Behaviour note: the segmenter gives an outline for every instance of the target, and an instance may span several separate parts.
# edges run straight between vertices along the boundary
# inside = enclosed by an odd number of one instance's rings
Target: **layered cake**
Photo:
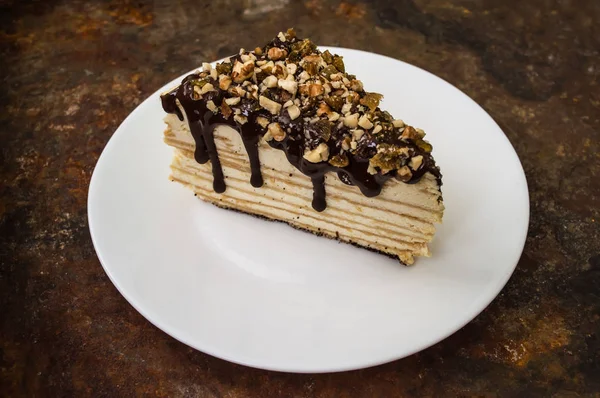
[[[381,94],[366,91],[359,79],[347,72],[342,57],[320,50],[308,39],[299,39],[291,29],[262,47],[249,51],[243,50],[213,67],[206,62],[199,71],[184,78],[181,84],[161,96],[162,105],[167,114],[164,141],[175,149],[171,179],[187,186],[200,198],[215,205],[287,223],[294,227],[397,257],[405,264],[413,264],[415,256],[430,256],[428,245],[435,233],[435,223],[441,222],[444,209],[441,192],[441,174],[432,156],[432,146],[424,139],[424,131],[408,125],[379,108]]]

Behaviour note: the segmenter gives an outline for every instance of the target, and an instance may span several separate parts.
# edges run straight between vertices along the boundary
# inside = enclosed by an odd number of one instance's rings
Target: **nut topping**
[[[305,149],[303,158],[312,163],[328,162],[333,167],[345,168],[357,158],[368,160],[368,174],[383,174],[392,173],[399,181],[410,182],[423,174],[418,172],[424,168],[440,178],[430,153],[433,147],[424,139],[425,131],[407,125],[379,108],[382,94],[365,92],[362,82],[346,72],[342,58],[327,51],[321,52],[310,41],[298,39],[293,31],[278,34],[276,39],[265,47],[239,53],[214,66],[205,62],[189,82],[187,95],[211,111],[242,125],[252,121],[266,141],[275,140],[286,146],[295,145]],[[348,171],[352,178],[361,178]],[[330,155],[330,147],[335,153]]]
[[[271,114],[276,115],[280,112],[282,105],[264,96],[260,96],[259,99],[259,105],[268,110]]]
[[[284,140],[286,136],[286,132],[282,129],[279,123],[272,123],[268,125],[268,131],[275,140],[279,142]]]
[[[279,60],[286,57],[287,56],[287,52],[286,51],[276,47],[273,47],[268,50],[268,58],[272,60]]]
[[[344,117],[344,125],[347,127],[352,128],[356,128],[358,125],[358,120],[359,116],[358,113],[355,113]]]
[[[301,112],[300,108],[299,107],[295,105],[292,105],[287,108],[287,110],[289,115],[292,121],[293,120],[297,119],[300,116]]]
[[[409,167],[413,170],[418,170],[421,166],[423,162],[423,156],[421,155],[420,155],[413,157],[409,162]]]
[[[303,158],[312,163],[318,163],[323,161],[327,161],[329,154],[329,147],[324,143],[320,143],[315,149],[311,150],[307,150],[304,154]]]
[[[269,125],[270,121],[267,118],[260,116],[256,118],[256,122],[262,127],[265,128]]]

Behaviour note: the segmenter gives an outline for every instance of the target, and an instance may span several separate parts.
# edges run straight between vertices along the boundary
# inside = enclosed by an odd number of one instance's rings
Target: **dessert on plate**
[[[293,30],[287,30],[263,47],[250,51],[243,50],[213,67],[206,62],[199,71],[184,78],[180,85],[161,95],[162,106],[167,113],[164,141],[175,149],[171,179],[189,187],[202,199],[218,206],[288,223],[294,227],[397,257],[405,264],[413,264],[415,256],[430,256],[428,244],[434,236],[436,223],[441,222],[444,209],[441,192],[441,174],[431,154],[432,146],[424,139],[424,131],[408,125],[378,107],[383,95],[366,91],[359,79],[347,72],[342,57],[319,49],[310,40],[297,38]]]

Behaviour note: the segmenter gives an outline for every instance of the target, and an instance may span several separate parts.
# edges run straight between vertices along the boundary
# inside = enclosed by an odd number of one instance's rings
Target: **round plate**
[[[179,83],[181,77],[160,89],[133,111],[113,135],[97,163],[89,189],[88,212],[91,235],[101,263],[118,290],[148,320],[173,337],[198,350],[237,363],[265,369],[298,372],[324,372],[348,370],[380,364],[413,354],[449,336],[474,318],[496,297],[511,275],[523,250],[529,219],[528,189],[522,167],[512,146],[494,120],[469,97],[445,81],[421,69],[387,57],[354,50],[329,48],[330,52],[343,55],[348,70],[360,78],[368,90],[385,94],[382,108],[427,132],[443,174],[444,219],[431,246],[433,258],[418,258],[414,267],[404,267],[394,259],[247,215],[220,209],[196,199],[191,191],[167,179],[173,150],[162,141],[164,115],[158,94]]]

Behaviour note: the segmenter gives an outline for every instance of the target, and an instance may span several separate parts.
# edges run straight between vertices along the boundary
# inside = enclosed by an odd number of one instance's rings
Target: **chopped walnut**
[[[297,70],[297,65],[292,63],[288,63],[286,66],[287,69],[289,74],[294,76]]]
[[[323,86],[319,84],[310,84],[308,88],[308,93],[310,97],[315,97],[323,94],[324,90]]]
[[[419,140],[423,137],[417,130],[410,126],[406,126],[403,131],[401,137],[401,138],[405,139],[409,139],[415,141]]]
[[[412,177],[412,173],[408,166],[403,166],[397,170],[396,178],[401,181],[404,182],[409,182]]]
[[[246,123],[248,121],[246,116],[240,115],[234,115],[234,120],[242,125]]]
[[[230,89],[228,91],[229,94],[233,96],[243,97],[246,95],[246,91],[240,87],[234,86],[235,87],[230,87]]]
[[[297,82],[288,80],[279,79],[277,83],[279,87],[285,90],[291,94],[294,95],[296,94],[298,87],[298,86]]]
[[[276,115],[280,112],[282,105],[264,96],[260,96],[259,99],[259,105],[268,110],[271,114]]]
[[[206,83],[201,89],[200,94],[204,94],[209,92],[211,91],[215,91],[215,90],[214,86],[210,83]]]
[[[274,122],[276,123],[270,123],[268,126],[268,131],[275,140],[279,142],[284,140],[286,136],[286,132],[284,131],[280,125],[281,124]]]
[[[214,113],[215,113],[219,110],[218,109],[212,100],[209,100],[206,104],[207,109],[208,109]]]
[[[278,81],[277,77],[273,76],[274,75],[269,75],[262,81],[262,85],[263,85],[267,88],[273,88],[277,87],[277,83]]]
[[[342,141],[341,145],[343,150],[347,151],[351,149],[351,143],[352,141],[350,137],[348,136],[346,136]]]
[[[232,78],[226,75],[220,75],[219,78],[219,88],[222,90],[228,90],[232,82]]]
[[[395,128],[401,128],[405,126],[405,124],[402,120],[398,119],[394,120],[393,119],[392,123]]]
[[[418,170],[421,166],[423,162],[423,156],[421,155],[420,155],[413,157],[409,162],[409,167],[413,170]]]
[[[300,116],[301,112],[300,108],[299,107],[295,105],[292,105],[287,108],[287,110],[291,120],[295,120],[296,119]]]
[[[372,128],[373,127],[373,123],[371,122],[366,114],[364,114],[359,118],[358,125],[366,130],[368,130]]]
[[[256,122],[262,127],[265,128],[269,125],[270,121],[266,118],[261,116],[259,116],[256,118]]]
[[[341,111],[341,112],[343,115],[347,115],[350,111],[352,107],[352,104],[348,103],[346,103],[342,106]]]
[[[355,129],[357,130],[353,130],[352,133],[353,139],[357,141],[365,134],[364,130],[360,129]]]
[[[344,117],[344,125],[350,128],[356,128],[358,125],[358,120],[359,116],[358,113],[355,113]]]
[[[229,105],[236,105],[240,102],[241,98],[239,97],[230,97],[232,98],[227,98],[223,101],[225,102]]]
[[[307,160],[312,163],[318,163],[323,161],[327,161],[329,154],[329,147],[324,143],[320,143],[316,148],[312,150],[308,150],[305,152],[303,157]]]
[[[234,65],[232,75],[233,81],[237,83],[241,83],[253,76],[254,68],[254,62],[250,60],[242,64],[239,60]]]
[[[276,47],[273,47],[268,50],[268,54],[267,55],[269,59],[274,60],[279,60],[286,57],[287,56],[287,52],[286,51]]]
[[[230,117],[233,112],[229,105],[224,101],[221,103],[220,110],[223,116],[227,119]]]

